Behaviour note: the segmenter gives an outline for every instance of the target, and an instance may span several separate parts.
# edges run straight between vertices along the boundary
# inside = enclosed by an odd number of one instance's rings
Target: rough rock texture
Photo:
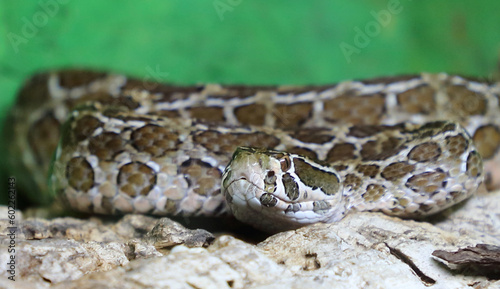
[[[425,222],[392,218],[379,213],[351,213],[340,222],[331,224],[318,224],[274,235],[255,245],[224,234],[216,237],[204,230],[190,230],[166,218],[159,219],[137,215],[128,215],[117,221],[103,220],[95,217],[89,219],[61,218],[52,220],[36,219],[21,220],[20,211],[16,214],[19,229],[16,236],[16,282],[9,281],[7,270],[9,237],[8,220],[0,220],[0,288],[7,288],[200,288],[463,288],[500,288],[500,281],[488,278],[465,268],[449,269],[431,255],[436,249],[451,252],[479,244],[500,245],[500,192],[478,195],[462,205]],[[0,209],[0,216],[7,216],[7,212]]]
[[[473,247],[468,247],[454,252],[450,252],[442,250],[435,250],[432,255],[436,257],[452,269],[465,270],[465,268],[475,272],[477,274],[484,274],[484,275],[494,279],[500,279],[500,246],[497,246],[485,244],[479,244]]]

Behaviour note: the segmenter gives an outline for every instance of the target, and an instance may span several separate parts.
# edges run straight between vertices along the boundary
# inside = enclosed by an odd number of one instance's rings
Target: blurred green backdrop
[[[0,92],[0,116],[4,116],[14,99],[16,92],[23,80],[36,71],[65,67],[83,67],[122,72],[139,77],[186,84],[204,82],[256,84],[316,84],[336,82],[342,80],[427,71],[456,73],[473,76],[493,77],[496,73],[500,42],[500,1],[451,1],[371,0],[360,1],[238,0],[167,0],[132,1],[128,0],[87,1],[65,0],[16,1],[0,0]],[[7,186],[7,171],[4,164],[2,168],[2,192]],[[14,136],[4,136],[3,141]]]

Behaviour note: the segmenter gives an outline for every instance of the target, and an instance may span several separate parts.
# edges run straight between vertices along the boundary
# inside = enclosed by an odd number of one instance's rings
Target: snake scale
[[[316,86],[246,86],[214,84],[183,86],[146,82],[120,75],[80,70],[64,70],[38,74],[26,82],[10,115],[8,124],[10,138],[9,155],[16,174],[38,200],[56,195],[74,210],[100,214],[140,213],[157,215],[216,216],[232,214],[237,218],[265,231],[281,231],[316,222],[331,222],[339,220],[349,211],[380,211],[395,216],[416,218],[436,213],[469,197],[477,190],[485,174],[488,187],[498,187],[500,132],[499,84],[446,74],[428,74],[342,82],[337,84]]]

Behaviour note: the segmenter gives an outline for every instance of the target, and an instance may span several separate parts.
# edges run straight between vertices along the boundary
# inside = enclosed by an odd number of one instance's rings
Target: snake
[[[124,214],[135,213],[165,216],[203,216],[214,217],[230,215],[263,231],[275,232],[298,228],[311,223],[340,221],[350,211],[378,211],[392,216],[417,219],[440,212],[472,196],[483,182],[491,189],[499,185],[498,166],[500,162],[500,83],[455,75],[426,73],[362,80],[353,80],[323,85],[271,86],[206,84],[192,85],[163,84],[112,73],[69,69],[38,73],[27,80],[20,90],[7,122],[9,160],[14,173],[33,199],[39,201],[62,200],[71,210],[96,214]]]

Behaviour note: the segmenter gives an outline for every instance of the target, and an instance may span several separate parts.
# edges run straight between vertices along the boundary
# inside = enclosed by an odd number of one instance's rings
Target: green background
[[[36,71],[67,67],[82,67],[121,72],[147,79],[188,84],[206,82],[257,84],[324,84],[349,79],[421,72],[445,72],[492,78],[497,75],[497,62],[500,45],[500,1],[374,1],[224,0],[196,1],[192,0],[102,1],[55,0],[23,1],[0,0],[0,92],[0,116],[4,116],[14,100],[16,92],[23,80]],[[351,45],[356,51],[347,58],[341,49],[341,45]],[[357,45],[358,31],[370,34]],[[3,169],[3,187],[7,187],[7,174],[4,164]],[[383,23],[377,23],[375,15],[385,15]],[[4,136],[3,142],[15,136]]]

